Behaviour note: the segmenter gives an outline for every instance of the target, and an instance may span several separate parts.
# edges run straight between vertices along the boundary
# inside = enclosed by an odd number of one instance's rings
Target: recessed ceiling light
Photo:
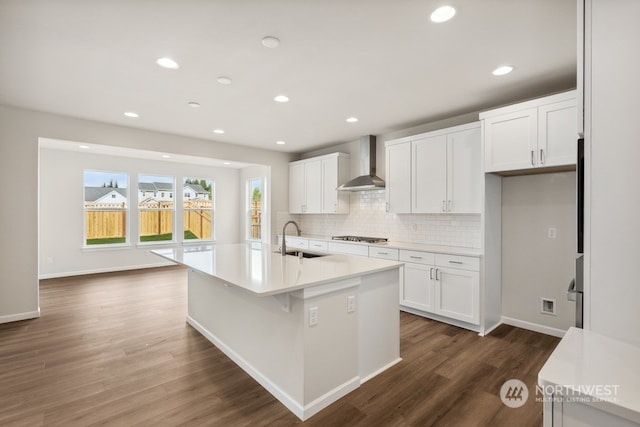
[[[283,95],[276,95],[278,96],[274,97],[274,101],[282,103],[285,103],[289,101],[289,99],[287,96]]]
[[[232,80],[230,77],[222,76],[221,76],[217,78],[218,83],[222,84],[227,85],[231,84]]]
[[[214,133],[219,134],[224,134],[225,132],[224,130],[220,129],[217,129],[213,130]]]
[[[455,8],[448,6],[442,6],[437,9],[432,13],[430,17],[431,21],[436,23],[440,23],[445,22],[449,20],[454,16],[456,12]]]
[[[157,58],[156,62],[158,65],[168,69],[177,69],[179,68],[179,64],[177,62],[170,58],[166,57],[163,57],[158,59]]]
[[[272,36],[267,36],[262,39],[262,45],[268,48],[275,48],[279,46],[280,42],[281,41],[277,38]]]
[[[167,159],[171,157],[170,155],[164,154],[160,157]]]
[[[275,142],[277,143],[275,144],[280,145],[284,145],[287,143],[284,141],[280,140]]]
[[[195,102],[191,101],[193,102],[188,102],[188,106],[193,108],[197,108],[201,106],[198,102]]]
[[[131,118],[138,118],[139,116],[140,115],[134,112],[125,112],[124,115]]]
[[[90,147],[86,145],[79,145],[79,148],[84,149],[89,149]]]
[[[230,162],[226,161],[222,163],[225,165],[229,165],[232,163]]]
[[[350,123],[354,123],[359,121],[359,119],[355,117],[350,117],[345,120]]]
[[[492,72],[493,75],[498,76],[505,75],[509,73],[513,70],[513,67],[511,66],[501,66],[497,68]]]

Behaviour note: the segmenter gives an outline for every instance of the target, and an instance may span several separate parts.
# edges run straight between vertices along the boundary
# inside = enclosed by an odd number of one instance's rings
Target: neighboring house
[[[150,198],[154,201],[173,201],[173,183],[151,182],[140,182],[138,185],[138,202],[148,202]]]
[[[97,204],[120,204],[124,203],[126,206],[127,200],[127,189],[123,188],[103,187],[84,187],[84,198],[85,202],[89,202]]]
[[[184,200],[190,200],[194,199],[209,200],[209,194],[203,187],[198,184],[184,184],[184,192],[183,194]]]

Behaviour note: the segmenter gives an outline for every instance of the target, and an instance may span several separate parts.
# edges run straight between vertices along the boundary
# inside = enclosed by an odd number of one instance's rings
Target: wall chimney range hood
[[[360,176],[353,179],[338,187],[337,191],[365,191],[383,189],[385,188],[385,182],[376,175],[376,137],[372,135],[365,135],[360,138],[360,147],[359,162]]]

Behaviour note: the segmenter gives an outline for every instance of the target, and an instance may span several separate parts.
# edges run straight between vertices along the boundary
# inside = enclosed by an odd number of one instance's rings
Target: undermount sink
[[[286,255],[299,257],[302,256],[302,258],[312,258],[321,257],[329,255],[330,254],[325,254],[309,252],[302,251],[296,250],[286,251]],[[276,253],[280,253],[280,251],[273,251]]]

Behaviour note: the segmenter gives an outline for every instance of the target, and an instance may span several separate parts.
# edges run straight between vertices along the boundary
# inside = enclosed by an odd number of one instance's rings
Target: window
[[[183,183],[184,197],[183,203],[184,227],[184,240],[213,239],[213,212],[214,201],[213,198],[213,181],[208,179],[196,178],[185,178]]]
[[[248,204],[249,208],[248,221],[248,240],[262,240],[262,216],[263,194],[263,180],[258,178],[259,179],[250,179],[248,182],[248,190],[249,197]]]
[[[128,175],[124,173],[84,170],[84,212],[85,244],[89,246],[93,245],[120,244],[127,243],[128,190]]]
[[[162,197],[157,197],[157,193],[173,192],[174,182],[174,177],[164,176],[139,175],[138,180],[139,233],[139,242],[170,241],[174,240],[173,232],[174,226],[174,202],[169,198]],[[148,194],[153,194],[153,197],[149,197]]]

